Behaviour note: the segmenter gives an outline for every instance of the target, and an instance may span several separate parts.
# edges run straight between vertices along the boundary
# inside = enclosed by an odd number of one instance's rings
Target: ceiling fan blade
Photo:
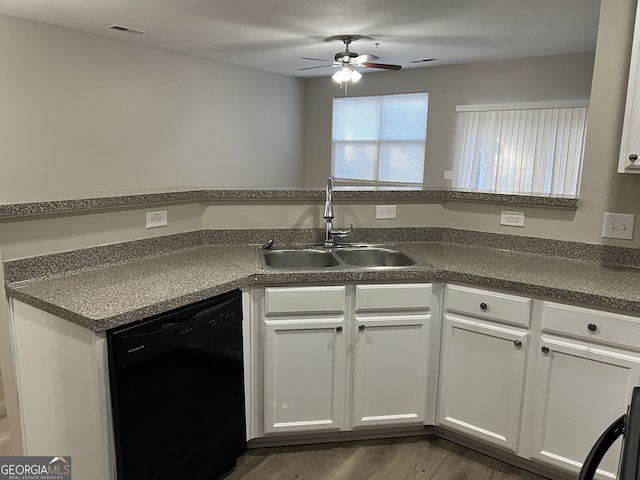
[[[301,57],[301,59],[315,61],[328,62],[332,60],[325,59],[321,59],[309,57]]]
[[[300,71],[301,70],[305,70],[321,68],[331,67],[336,66],[333,64],[330,64],[326,65],[322,65],[309,67],[301,68],[297,69]]]
[[[396,71],[401,69],[402,67],[399,65],[385,64],[375,63],[365,62],[358,65],[360,66],[368,68],[374,68],[390,70],[394,70]]]
[[[380,57],[370,54],[363,54],[358,56],[353,60],[355,63],[359,63],[370,62],[379,59]]]

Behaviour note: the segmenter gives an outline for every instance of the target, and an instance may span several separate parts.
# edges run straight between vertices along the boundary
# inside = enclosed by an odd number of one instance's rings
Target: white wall
[[[0,201],[75,197],[99,192],[194,186],[216,187],[235,186],[260,187],[295,186],[303,184],[302,148],[303,144],[303,80],[213,61],[171,51],[0,15],[0,113]]]

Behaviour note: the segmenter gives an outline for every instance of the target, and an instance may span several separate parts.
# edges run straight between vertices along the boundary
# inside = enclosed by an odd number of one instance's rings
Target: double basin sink
[[[258,254],[261,265],[264,269],[304,269],[308,270],[327,269],[387,269],[410,268],[431,268],[431,264],[419,259],[400,247],[388,245],[346,244],[329,248],[313,246],[307,247],[292,246],[274,247],[267,249],[259,249]]]

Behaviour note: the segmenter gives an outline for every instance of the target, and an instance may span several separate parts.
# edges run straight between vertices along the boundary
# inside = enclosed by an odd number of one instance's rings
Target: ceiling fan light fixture
[[[362,77],[362,74],[352,67],[350,75],[350,78],[353,83],[357,83]]]
[[[342,84],[350,81],[354,83],[358,82],[362,77],[362,74],[355,69],[352,65],[342,65],[339,70],[332,75],[332,79],[337,83]]]
[[[351,78],[351,73],[348,67],[349,66],[344,65],[339,68],[340,69],[333,74],[332,77],[335,82],[338,83],[348,82]]]

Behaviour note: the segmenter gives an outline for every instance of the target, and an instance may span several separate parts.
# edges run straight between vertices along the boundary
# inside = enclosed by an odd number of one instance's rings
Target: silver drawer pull
[[[542,346],[541,349],[542,353],[547,354],[549,353],[549,347],[545,346]]]
[[[341,326],[337,326],[336,328],[336,332],[339,333],[341,333],[343,331],[343,327]]]
[[[366,327],[364,324],[359,326],[359,331],[361,332],[365,331]]]
[[[593,333],[593,332],[597,331],[598,328],[596,324],[593,323],[589,323],[587,327],[589,331]]]
[[[480,309],[484,311],[486,311],[488,309],[488,305],[486,303],[482,302],[481,304],[480,302]]]
[[[515,346],[515,347],[520,348],[522,346],[522,342],[519,340],[514,340],[514,342],[513,342]]]

